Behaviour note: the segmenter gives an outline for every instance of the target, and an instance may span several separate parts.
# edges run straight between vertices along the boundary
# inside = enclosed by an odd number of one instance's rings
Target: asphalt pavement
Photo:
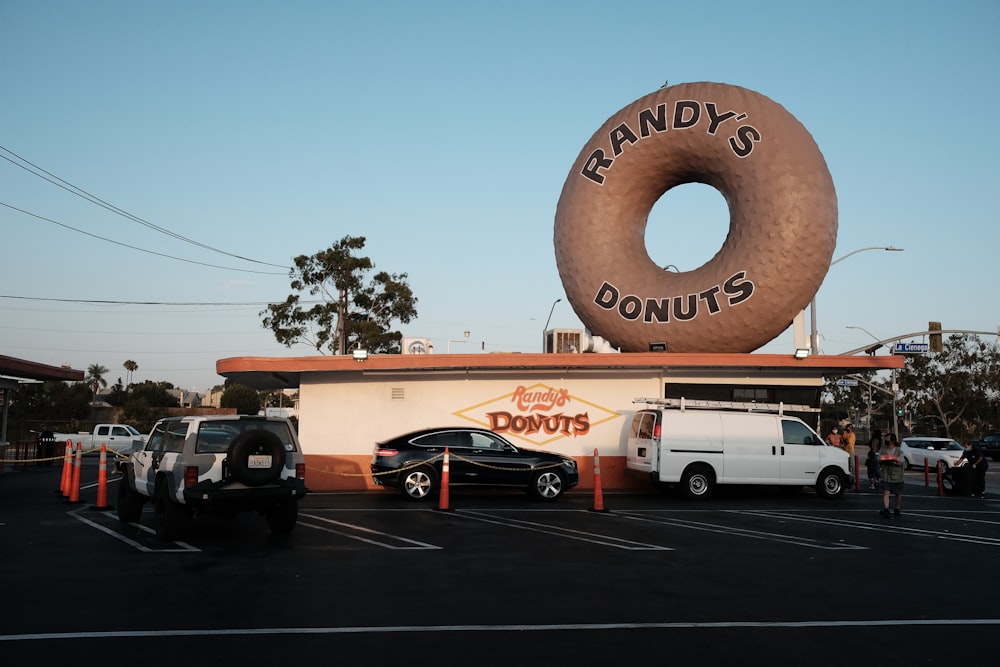
[[[919,470],[908,472],[901,518],[879,518],[881,494],[861,489],[826,502],[807,489],[796,495],[768,488],[725,488],[707,502],[689,502],[669,494],[572,492],[555,503],[540,503],[519,492],[452,489],[448,507],[410,502],[397,493],[310,494],[302,504],[297,528],[288,538],[273,538],[257,515],[199,516],[182,542],[157,541],[149,507],[138,524],[122,524],[112,511],[96,510],[96,461],[84,462],[80,503],[67,503],[58,492],[60,469],[32,467],[0,474],[0,659],[104,664],[128,656],[148,665],[226,661],[249,666],[304,660],[354,665],[424,662],[441,665],[615,664],[626,661],[756,665],[796,659],[814,665],[921,663],[995,665],[989,639],[1000,624],[997,578],[988,566],[1000,556],[1000,464],[989,473],[987,499],[941,495]],[[119,478],[112,474],[107,490],[113,505]]]

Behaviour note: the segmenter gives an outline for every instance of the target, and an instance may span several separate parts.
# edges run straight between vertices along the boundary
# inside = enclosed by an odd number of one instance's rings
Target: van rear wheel
[[[685,497],[692,500],[700,500],[710,498],[713,492],[715,485],[715,478],[712,470],[709,466],[698,464],[688,466],[683,475],[681,481],[681,489]]]

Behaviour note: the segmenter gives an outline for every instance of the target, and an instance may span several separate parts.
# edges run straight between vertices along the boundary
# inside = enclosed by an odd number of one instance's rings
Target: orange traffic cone
[[[73,467],[73,472],[70,493],[68,503],[73,504],[80,503],[80,481],[82,461],[82,443],[78,442],[76,448]]]
[[[68,498],[70,491],[70,487],[72,479],[72,468],[73,448],[71,440],[67,440],[65,449],[62,475],[59,489],[56,493],[60,494],[64,499]]]
[[[449,453],[449,449],[446,447],[443,457],[442,473],[441,478],[441,487],[439,497],[439,504],[438,509],[444,511],[449,511],[449,490],[450,476]]]
[[[105,443],[101,443],[100,456],[97,498],[97,503],[92,509],[102,511],[106,511],[111,509],[107,501],[107,448]]]
[[[590,511],[603,512],[607,511],[604,507],[599,456],[598,451],[595,447],[594,452],[594,505]]]

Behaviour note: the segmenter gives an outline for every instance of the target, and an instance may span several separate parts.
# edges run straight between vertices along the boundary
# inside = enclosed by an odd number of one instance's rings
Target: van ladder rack
[[[807,412],[818,413],[821,409],[806,405],[779,403],[746,402],[687,399],[683,398],[677,399],[635,398],[632,403],[642,403],[667,407],[676,407],[683,411],[687,408],[726,410],[738,410],[750,412],[777,412],[781,414],[787,412]]]

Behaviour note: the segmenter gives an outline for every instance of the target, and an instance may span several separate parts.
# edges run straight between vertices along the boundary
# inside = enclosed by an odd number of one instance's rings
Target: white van
[[[630,475],[647,477],[657,485],[678,486],[685,496],[692,499],[709,498],[717,484],[760,484],[790,486],[814,486],[818,495],[825,498],[835,498],[842,495],[851,480],[851,460],[848,453],[827,443],[800,419],[785,415],[784,411],[817,411],[809,406],[667,399],[638,398],[633,401],[656,407],[637,410],[629,426],[626,469]]]

